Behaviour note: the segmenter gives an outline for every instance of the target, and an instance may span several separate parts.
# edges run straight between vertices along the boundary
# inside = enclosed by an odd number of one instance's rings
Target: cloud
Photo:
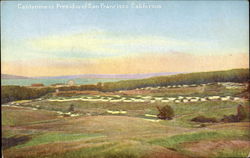
[[[91,73],[102,74],[126,74],[143,73],[166,72],[192,72],[207,71],[224,70],[238,68],[249,68],[249,55],[246,53],[231,54],[219,55],[197,55],[185,53],[178,53],[173,53],[163,54],[155,54],[149,53],[141,55],[129,55],[121,57],[111,57],[92,59],[57,59],[45,60],[45,59],[29,61],[3,62],[1,63],[2,67],[2,73],[21,75],[28,76],[53,76],[62,75],[85,74]]]
[[[37,58],[53,59],[57,60],[58,58],[69,59],[81,58],[86,59],[109,57],[129,56],[139,54],[152,53],[157,54],[173,52],[184,52],[192,54],[200,54],[204,55],[213,54],[225,54],[241,52],[248,52],[248,48],[233,48],[227,49],[221,42],[213,41],[199,41],[185,40],[169,38],[163,35],[136,34],[120,32],[111,32],[95,29],[97,30],[90,30],[80,33],[70,33],[63,35],[53,35],[36,38],[23,41],[12,41],[4,42],[4,40],[2,51],[3,60],[24,60],[28,59],[33,60]]]
[[[170,50],[181,50],[181,48],[186,47],[193,46],[197,45],[197,43],[167,38],[163,36],[143,35],[136,35],[121,33],[116,33],[101,31],[91,31],[87,32],[70,35],[58,36],[50,36],[44,37],[37,39],[28,40],[28,44],[33,46],[33,48],[49,53],[54,52],[66,52],[71,53],[72,57],[78,53],[79,57],[79,52],[82,53],[82,58],[89,54],[93,54],[97,56],[100,55],[114,55],[114,56],[134,53],[157,52],[161,52],[165,51],[166,52]]]
[[[102,74],[117,74],[140,73],[167,72],[184,72],[207,71],[248,67],[249,59],[245,49],[236,49],[229,51],[219,51],[220,43],[212,42],[202,42],[171,39],[164,36],[149,35],[143,34],[131,34],[112,32],[99,31],[90,31],[82,33],[64,35],[48,36],[30,40],[29,41],[16,43],[12,46],[12,42],[5,42],[2,51],[2,55],[3,59],[1,63],[2,67],[2,73],[29,76],[52,76],[93,73]]]

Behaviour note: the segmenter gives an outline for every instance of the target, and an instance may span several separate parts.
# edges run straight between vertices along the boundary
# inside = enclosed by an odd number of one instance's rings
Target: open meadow
[[[236,115],[238,105],[249,107],[249,101],[243,96],[241,92],[246,90],[248,84],[226,83],[213,83],[213,84],[187,85],[176,85],[167,87],[150,87],[110,92],[88,91],[69,91],[55,92],[36,99],[14,101],[2,104],[2,129],[3,155],[7,158],[35,158],[39,157],[48,158],[160,158],[181,158],[202,157],[206,158],[223,157],[246,157],[250,151],[249,134],[249,118],[239,121],[221,121],[225,116]],[[158,119],[159,110],[156,108],[168,105],[174,110],[174,117],[169,120]],[[213,118],[213,121],[192,121],[192,119],[199,116],[209,118]]]

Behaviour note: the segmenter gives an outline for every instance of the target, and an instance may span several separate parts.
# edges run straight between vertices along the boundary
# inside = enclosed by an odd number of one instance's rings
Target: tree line
[[[4,103],[13,101],[18,100],[33,99],[38,98],[52,92],[54,92],[54,89],[49,87],[41,88],[31,88],[20,86],[1,86],[1,103]]]
[[[121,81],[115,82],[104,83],[102,87],[102,91],[110,91],[125,90],[129,90],[138,88],[153,87],[159,86],[180,85],[201,84],[211,83],[216,82],[236,82],[240,83],[249,81],[249,69],[234,69],[232,70],[224,71],[202,72],[194,73],[180,74],[168,76],[164,76],[154,77],[146,79],[128,80]]]

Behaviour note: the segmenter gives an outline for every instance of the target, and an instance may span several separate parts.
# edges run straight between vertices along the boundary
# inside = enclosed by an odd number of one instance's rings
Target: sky
[[[3,74],[10,74],[34,77],[35,76],[52,76],[86,74],[129,74],[144,73],[167,72],[190,72],[224,70],[238,68],[248,68],[249,62],[249,10],[249,2],[244,0],[240,1],[140,1],[59,1],[9,1],[1,2],[1,70]],[[106,8],[111,6],[115,8]]]

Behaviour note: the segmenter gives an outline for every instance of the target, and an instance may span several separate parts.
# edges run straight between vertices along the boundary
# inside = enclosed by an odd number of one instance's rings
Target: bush
[[[249,106],[246,106],[238,105],[237,110],[237,116],[239,121],[242,121],[250,117],[247,115],[249,114],[250,110],[249,112]]]
[[[201,124],[200,127],[202,128],[208,126],[205,124]]]
[[[169,106],[167,105],[161,108],[157,106],[157,108],[159,111],[160,113],[156,116],[160,119],[167,120],[165,119],[171,120],[174,116],[174,112],[172,108]]]
[[[224,117],[220,120],[223,122],[238,122],[246,120],[249,120],[250,118],[249,119],[250,115],[249,117],[250,107],[248,106],[246,106],[238,105],[237,110],[237,114],[235,115],[230,115],[228,116],[224,115]]]
[[[228,116],[224,115],[224,117],[220,120],[223,122],[238,122],[239,121],[237,116],[235,115],[230,115]]]
[[[196,116],[198,117],[193,117],[195,118],[191,119],[191,121],[198,122],[206,123],[207,122],[213,123],[218,122],[216,119],[217,118],[211,118],[203,116]]]
[[[5,149],[21,144],[25,143],[30,140],[31,140],[31,137],[29,136],[15,136],[7,138],[2,138],[2,145],[3,149]]]
[[[68,110],[68,112],[73,112],[74,110],[74,106],[75,105],[71,104]]]

